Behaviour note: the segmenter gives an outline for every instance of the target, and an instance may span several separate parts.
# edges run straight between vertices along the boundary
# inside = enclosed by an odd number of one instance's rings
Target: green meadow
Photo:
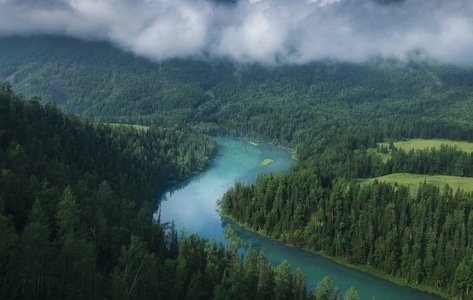
[[[136,129],[143,130],[148,130],[149,126],[140,125],[134,124],[129,124],[113,123],[108,123],[109,125],[114,126],[130,126]]]
[[[473,152],[473,143],[466,142],[460,141],[455,141],[443,139],[411,139],[409,140],[394,142],[394,146],[403,150],[408,151],[412,149],[424,149],[435,148],[440,149],[441,145],[446,145],[454,147],[455,145],[459,149],[463,151],[468,153]],[[389,142],[380,143],[380,146],[384,145],[389,147]]]
[[[462,189],[467,192],[473,192],[473,178],[452,176],[436,175],[432,176],[428,175],[405,173],[396,173],[375,178],[359,180],[360,182],[367,183],[377,180],[389,183],[408,186],[413,194],[417,190],[418,186],[424,182],[438,186],[442,188],[447,184],[455,191],[458,189]],[[394,146],[407,152],[413,149],[427,149],[434,148],[439,149],[443,145],[452,147],[456,147],[464,152],[471,153],[473,152],[473,143],[443,139],[412,139],[408,140],[394,142]],[[367,150],[379,156],[386,162],[391,156],[391,150],[387,153],[382,153],[376,152],[376,149],[372,148]],[[389,147],[390,142],[385,142],[377,144],[380,147]]]
[[[473,152],[473,143],[466,142],[462,141],[456,141],[444,139],[409,139],[411,140],[398,141],[393,143],[396,148],[401,149],[407,152],[413,149],[427,149],[434,148],[439,149],[443,145],[447,145],[452,147],[456,147],[461,150],[469,153]],[[376,153],[385,163],[391,156],[391,150],[387,153],[383,153],[377,152],[377,150],[373,148],[366,150],[371,153]],[[384,142],[377,145],[380,147],[384,146],[389,148],[390,142]]]
[[[451,187],[454,192],[458,189],[462,189],[466,192],[473,192],[473,178],[465,177],[450,176],[436,175],[431,176],[429,175],[413,174],[409,173],[396,173],[374,178],[362,180],[360,182],[366,183],[370,183],[376,180],[383,182],[408,186],[412,193],[415,193],[420,184],[425,183],[436,185],[442,189],[447,184]]]

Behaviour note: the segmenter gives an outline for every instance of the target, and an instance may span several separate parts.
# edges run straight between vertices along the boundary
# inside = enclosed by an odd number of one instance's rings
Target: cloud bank
[[[415,53],[443,63],[473,64],[473,1],[469,0],[307,0],[239,0],[234,2],[209,0],[0,0],[0,36],[40,34],[59,34],[88,39],[106,40],[133,53],[157,60],[179,57],[225,57],[240,62],[258,62],[268,64],[301,63],[328,58],[346,61],[359,62],[378,56],[403,59]]]

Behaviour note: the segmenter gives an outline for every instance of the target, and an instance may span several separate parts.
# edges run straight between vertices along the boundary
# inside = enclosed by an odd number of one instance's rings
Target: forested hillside
[[[151,221],[155,205],[151,202],[153,191],[172,180],[183,178],[205,167],[216,150],[214,140],[184,127],[167,129],[150,127],[146,129],[127,126],[114,126],[81,121],[72,115],[65,115],[54,105],[41,106],[36,98],[25,100],[13,93],[9,84],[1,84],[0,89],[0,233],[2,239],[0,250],[0,298],[5,299],[259,299],[305,299],[307,295],[304,277],[300,271],[292,273],[288,261],[274,267],[267,263],[264,250],[258,253],[250,247],[244,259],[236,252],[241,242],[227,228],[228,246],[205,240],[196,235],[188,236],[184,231],[179,238],[174,225]],[[333,299],[342,299],[327,277],[319,287],[307,296],[313,298],[320,294],[333,295]],[[344,299],[356,299],[356,290],[349,289]]]
[[[282,240],[295,246],[318,252],[329,256],[345,258],[350,263],[372,266],[390,276],[398,276],[404,278],[403,282],[414,285],[422,284],[447,295],[461,295],[468,296],[472,287],[471,278],[473,251],[472,247],[473,205],[473,196],[460,190],[452,191],[447,185],[443,190],[431,185],[421,184],[413,197],[406,187],[377,182],[369,185],[359,185],[322,174],[312,168],[294,172],[287,176],[282,173],[276,176],[262,175],[251,185],[246,186],[238,183],[226,193],[222,200],[222,212],[236,221],[262,234]]]
[[[71,116],[59,115],[73,123],[53,136],[45,135],[46,145],[37,146],[36,134],[28,133],[28,139],[20,140],[24,133],[2,133],[2,156],[12,160],[35,157],[31,162],[17,164],[6,161],[1,167],[5,216],[15,214],[15,219],[5,219],[5,228],[13,237],[7,247],[16,247],[31,220],[36,197],[47,216],[49,245],[59,251],[66,246],[59,241],[64,233],[58,199],[89,199],[85,208],[79,210],[87,222],[85,240],[92,244],[91,249],[99,249],[96,260],[106,257],[104,265],[92,264],[101,275],[94,276],[107,288],[116,283],[131,295],[140,291],[152,293],[153,287],[138,289],[123,277],[106,277],[111,272],[120,272],[120,257],[130,245],[132,229],[113,231],[106,226],[107,237],[120,236],[113,239],[113,249],[125,249],[110,256],[112,246],[101,241],[93,222],[99,223],[86,212],[102,210],[90,206],[96,198],[104,197],[99,189],[111,190],[113,200],[102,202],[134,207],[126,216],[114,216],[119,212],[105,207],[102,213],[121,222],[139,217],[148,220],[144,193],[134,200],[140,182],[149,189],[169,180],[176,180],[204,167],[215,149],[211,140],[199,134],[243,136],[296,148],[299,161],[289,174],[260,175],[252,185],[236,184],[222,199],[222,211],[228,217],[257,231],[293,244],[371,268],[413,286],[419,286],[449,298],[471,298],[473,283],[472,194],[421,183],[414,193],[402,185],[377,182],[359,185],[358,178],[372,178],[393,173],[473,176],[473,156],[454,147],[406,151],[377,143],[413,138],[439,138],[473,142],[473,68],[439,64],[433,61],[414,58],[403,60],[375,58],[359,64],[327,60],[301,65],[241,65],[228,61],[180,59],[151,62],[113,48],[105,42],[85,41],[50,36],[25,38],[3,38],[0,44],[0,80],[10,82],[13,88],[28,97],[40,95],[44,102],[53,101],[56,105],[89,121],[80,121]],[[6,112],[5,126],[16,120],[21,123],[36,120],[33,108],[44,113],[59,110],[50,103],[42,109],[37,98]],[[182,265],[171,237],[161,248],[171,261],[157,259],[163,271],[170,267],[178,279]],[[179,287],[206,285],[205,261],[194,265],[194,272],[179,283]],[[219,276],[228,280],[215,285],[217,291],[229,293],[232,280],[247,278],[240,273],[231,274],[222,267]],[[146,131],[125,127],[114,128],[93,123],[100,120],[153,126]],[[183,239],[201,250],[211,247],[197,238]],[[149,248],[153,244],[152,231],[147,235],[137,235]],[[18,118],[14,114],[23,110],[33,116]],[[4,279],[12,273],[2,262]],[[21,182],[29,182],[20,194],[16,194]],[[90,134],[74,136],[79,127]],[[63,129],[60,125],[47,125],[52,129]],[[29,173],[30,169],[39,170],[41,175]],[[19,197],[19,201],[8,201],[12,197]],[[111,161],[108,153],[116,153]],[[135,228],[126,222],[125,228]],[[48,197],[56,199],[51,205]],[[203,258],[208,255],[197,251]]]
[[[48,36],[23,38],[19,37],[5,38],[0,41],[0,80],[10,82],[16,91],[28,97],[41,95],[44,99],[55,103],[60,107],[79,116],[97,120],[114,121],[123,120],[149,124],[167,122],[171,119],[187,120],[194,114],[193,110],[211,98],[205,91],[215,85],[233,70],[229,64],[174,60],[155,63],[119,50],[104,42],[83,41],[69,38]]]
[[[175,60],[152,62],[114,48],[105,42],[81,41],[68,38],[50,36],[24,38],[18,37],[2,39],[0,45],[0,80],[10,82],[15,90],[29,97],[38,95],[79,116],[99,120],[144,124],[166,124],[181,122],[213,134],[226,134],[252,137],[285,145],[300,146],[301,153],[305,155],[306,147],[313,147],[312,142],[357,136],[353,142],[372,145],[387,138],[434,137],[473,140],[471,120],[473,113],[470,108],[473,92],[473,69],[446,65],[415,59],[404,61],[376,59],[362,64],[345,63],[327,60],[304,65],[280,66],[240,65],[221,60],[215,61]]]

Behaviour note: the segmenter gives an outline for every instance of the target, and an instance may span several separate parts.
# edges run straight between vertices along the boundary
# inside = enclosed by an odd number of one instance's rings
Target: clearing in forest
[[[396,148],[401,149],[408,152],[412,149],[419,149],[421,150],[433,148],[440,149],[442,145],[447,145],[451,147],[456,147],[460,150],[469,153],[473,153],[473,143],[462,141],[456,141],[444,139],[409,139],[411,140],[399,141],[393,143]],[[387,151],[383,152],[379,152],[374,148],[369,148],[367,151],[371,153],[375,153],[382,158],[385,163],[391,156],[391,150],[389,150],[390,142],[384,142],[382,143],[378,143],[378,149],[383,148]]]
[[[462,151],[470,153],[473,152],[473,143],[466,142],[462,141],[455,141],[443,139],[411,139],[409,140],[394,142],[394,147],[402,149],[406,151],[406,152],[412,149],[426,149],[433,148],[440,149],[441,145],[447,145],[453,147],[455,146]],[[389,147],[389,142],[379,143],[380,147],[382,145]]]
[[[451,187],[454,193],[458,188],[462,189],[466,192],[473,192],[473,178],[467,177],[436,175],[431,176],[429,175],[414,174],[408,173],[396,173],[369,179],[361,180],[362,183],[370,183],[377,179],[380,182],[385,182],[394,184],[405,185],[409,187],[410,190],[414,195],[417,190],[420,184],[426,183],[435,185],[439,187],[441,192],[446,184],[447,184]]]

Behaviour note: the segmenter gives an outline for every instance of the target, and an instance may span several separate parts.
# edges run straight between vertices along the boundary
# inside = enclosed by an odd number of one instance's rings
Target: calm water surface
[[[414,299],[424,300],[441,298],[408,288],[398,286],[386,281],[340,265],[318,256],[257,235],[242,229],[227,220],[220,218],[216,210],[216,202],[235,181],[251,182],[259,172],[267,172],[288,171],[293,162],[288,151],[271,145],[260,143],[256,146],[242,139],[224,138],[215,138],[220,147],[220,154],[213,162],[209,169],[188,180],[171,185],[157,195],[160,206],[161,222],[167,222],[174,221],[179,232],[183,227],[188,234],[197,233],[202,237],[209,239],[213,237],[218,241],[223,241],[223,229],[229,222],[237,234],[244,240],[252,244],[255,249],[265,248],[268,260],[273,264],[278,264],[287,259],[294,270],[299,266],[306,277],[308,287],[315,287],[324,276],[329,276],[341,291],[346,291],[350,286],[354,286],[360,295],[360,299]],[[275,161],[265,167],[260,164],[268,157]]]

